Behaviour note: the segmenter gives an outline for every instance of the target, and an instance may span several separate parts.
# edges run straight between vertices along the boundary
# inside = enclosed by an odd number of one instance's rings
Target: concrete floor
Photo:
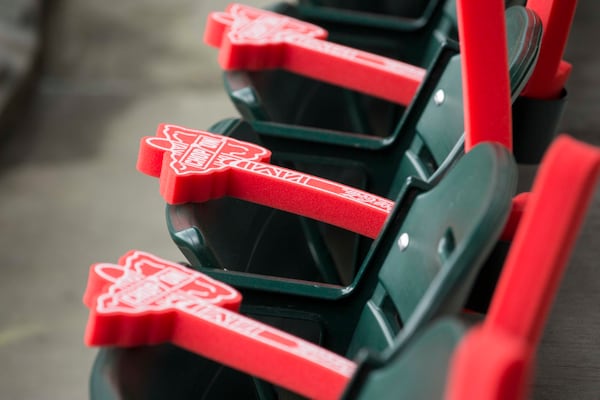
[[[165,258],[179,260],[183,258],[168,237],[156,181],[134,171],[139,137],[153,134],[158,122],[170,122],[204,129],[221,118],[236,115],[224,93],[214,51],[200,43],[206,12],[224,8],[224,2],[190,0],[164,1],[115,0],[99,2],[90,0],[55,0],[52,14],[41,78],[28,107],[24,108],[18,124],[3,136],[0,151],[0,261],[3,277],[0,286],[0,399],[86,399],[88,378],[95,350],[84,348],[82,339],[87,313],[81,301],[90,263],[101,261],[113,262],[128,249],[136,248],[151,251]],[[600,399],[600,240],[600,190],[596,194],[540,348],[534,399]],[[600,4],[589,1],[580,3],[567,54],[575,69],[569,85],[570,99],[561,130],[600,146],[600,77],[600,53],[589,43],[597,38]]]

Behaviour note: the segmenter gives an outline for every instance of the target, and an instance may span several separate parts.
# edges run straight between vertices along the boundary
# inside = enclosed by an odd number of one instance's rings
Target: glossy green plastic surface
[[[172,238],[192,266],[200,265],[211,268],[217,268],[290,278],[304,279],[337,284],[349,283],[354,275],[353,268],[364,255],[372,241],[347,231],[306,218],[235,199],[226,198],[199,204],[186,204],[167,207],[166,214],[167,226]],[[296,161],[292,167],[335,180],[341,181],[356,187],[364,187],[366,183],[365,172],[350,162],[333,166],[316,162],[307,164]],[[228,132],[247,139],[252,132],[247,124],[241,124],[236,120],[235,130]],[[283,162],[275,156],[273,161],[290,167],[290,162]]]
[[[448,172],[434,182],[428,183],[413,179],[408,180],[395,210],[384,231],[374,245],[353,282],[347,286],[320,285],[313,283],[198,267],[201,271],[236,287],[244,296],[243,312],[318,343],[337,352],[354,356],[359,349],[384,350],[398,342],[408,341],[427,324],[438,316],[457,313],[462,309],[476,274],[499,236],[509,211],[516,184],[516,164],[506,149],[496,144],[484,143],[458,159]],[[141,347],[137,351],[107,350],[101,353],[106,362],[98,361],[92,375],[92,395],[110,393],[109,377],[115,374],[125,380],[119,392],[148,390],[135,386],[145,383],[155,371],[169,370],[172,380],[184,379],[189,374],[198,374],[196,369],[182,371],[181,367],[190,368],[187,364],[154,364],[155,370],[143,364],[139,369],[150,375],[141,380],[121,368],[135,369],[136,362],[152,363]],[[215,390],[226,384],[216,375],[220,368],[204,360],[198,360],[198,365],[211,379],[205,390]],[[164,346],[147,348],[150,353],[166,351]],[[201,389],[196,383],[187,388],[196,394]],[[161,377],[156,381],[167,385],[168,379]]]
[[[224,73],[225,87],[237,109],[248,121],[281,123],[321,129],[329,129],[342,132],[351,132],[381,137],[388,137],[397,124],[405,108],[376,98],[280,70],[255,72],[233,71]],[[398,29],[402,24],[394,24],[395,29],[379,27],[363,28],[336,20],[322,19],[310,13],[314,8],[281,3],[271,7],[271,10],[323,26],[329,33],[328,40],[407,62],[425,68],[430,67],[444,41],[449,38],[456,39],[456,18],[454,6],[444,8],[444,1],[430,1],[426,23],[418,29]],[[378,17],[378,21],[386,20]]]
[[[454,318],[443,318],[425,329],[418,336],[400,348],[391,348],[383,357],[372,353],[362,355],[358,370],[342,399],[346,400],[355,399],[366,400],[370,399],[393,400],[400,398],[415,400],[422,400],[443,399],[451,360],[457,346],[467,331],[467,325]]]
[[[415,330],[417,325],[445,309],[456,309],[463,305],[478,267],[482,265],[500,233],[509,210],[516,183],[516,167],[510,154],[499,145],[485,144],[464,155],[433,185],[409,178],[399,200],[398,204],[381,236],[374,243],[351,284],[344,286],[337,286],[201,267],[194,268],[238,288],[244,295],[243,309],[251,314],[296,319],[311,320],[321,325],[321,336],[323,344],[337,351],[346,352],[352,339],[352,347],[358,349],[366,344],[381,349],[391,344],[377,339],[369,344],[378,331],[380,338],[394,338],[401,328],[404,336]],[[364,326],[369,326],[367,334],[349,332],[348,327],[360,325],[361,313],[365,319]],[[368,321],[385,321],[375,328]]]
[[[564,89],[560,97],[555,99],[537,99],[521,97],[514,103],[513,110],[514,154],[519,163],[528,164],[538,164],[542,158],[550,144],[557,135],[559,123],[564,111],[567,101],[567,93]]]
[[[167,206],[167,223],[171,236],[191,264],[291,278],[312,280],[335,284],[346,284],[352,280],[356,269],[371,244],[371,240],[315,221],[231,199],[223,199],[202,204]],[[406,116],[407,120],[391,144],[376,151],[366,151],[357,147],[341,147],[334,144],[318,144],[305,140],[306,132],[302,130],[300,139],[265,134],[259,135],[251,125],[242,121],[227,121],[212,127],[211,131],[262,145],[273,151],[273,163],[300,170],[393,198],[398,194],[408,176],[415,176],[425,180],[439,167],[431,160],[416,132],[415,126],[420,119],[428,117],[422,110],[431,102],[439,81],[445,75],[447,66],[456,55],[456,50],[450,46],[441,52],[435,66]],[[446,113],[446,117],[455,119],[454,110],[444,106],[430,110],[435,114]],[[458,67],[446,79],[453,81],[461,74]],[[449,136],[459,139],[463,131],[462,126]],[[462,95],[460,90],[456,93],[448,93],[448,99]],[[459,96],[455,103],[463,103]],[[208,237],[211,243],[203,245]],[[214,215],[223,215],[219,220]]]
[[[329,144],[376,149],[388,146],[394,141],[406,110],[402,107],[374,98],[280,70],[258,72],[234,71],[224,73],[226,89],[239,112],[261,134]],[[541,36],[541,23],[534,13],[518,6],[507,9],[507,37],[513,100],[519,94],[530,75],[538,55]],[[438,54],[442,45],[439,38],[453,36],[449,33],[456,24],[455,4],[448,4],[440,21],[450,21],[444,32],[438,32],[424,39],[396,38],[386,36],[380,40],[368,41],[368,33],[357,34],[363,41],[361,48],[427,68],[430,74],[435,74],[433,70],[439,63]],[[416,49],[421,52],[416,56],[409,54]],[[462,121],[462,113],[455,117]],[[385,49],[391,38],[390,48]]]
[[[323,137],[319,132],[276,124],[269,125],[272,129],[281,128],[281,132],[259,132],[247,123],[229,120],[211,129],[215,132],[258,143],[272,150],[275,163],[332,179],[394,199],[400,192],[407,177],[412,176],[428,181],[444,162],[450,162],[461,152],[463,131],[462,86],[461,82],[460,57],[452,45],[444,46],[416,98],[391,138],[382,140],[379,145],[368,150],[361,147],[375,144],[369,137],[331,133]],[[334,284],[346,284],[351,281],[371,242],[354,234],[307,219],[233,200],[228,199],[204,204],[173,206],[167,207],[167,221],[170,234],[191,264],[290,278],[310,280]],[[511,71],[511,79],[514,93],[518,93],[524,84],[535,62],[539,40],[539,20],[531,13],[520,7],[513,7],[508,12]],[[314,143],[317,138],[328,140],[333,137],[344,142],[343,147],[334,142]],[[211,238],[211,244],[204,245],[200,225],[205,237]],[[441,91],[444,101],[435,98]],[[216,221],[212,215],[225,215]]]
[[[390,138],[381,140],[367,150],[356,149],[358,143],[369,143],[372,138],[356,136],[356,143],[342,145],[329,139],[315,145],[300,137],[302,128],[290,135],[294,140],[263,132],[237,120],[224,120],[211,129],[273,148],[277,163],[314,172],[329,173],[331,178],[392,195],[399,202],[382,235],[372,245],[353,235],[345,239],[308,220],[224,199],[200,205],[167,208],[170,233],[194,267],[238,288],[244,295],[243,312],[351,357],[363,350],[383,351],[383,362],[364,361],[358,371],[369,369],[369,373],[357,377],[346,397],[366,399],[402,394],[408,398],[427,398],[440,391],[444,368],[463,329],[455,322],[440,322],[416,337],[435,318],[461,310],[476,274],[497,239],[509,209],[516,178],[516,167],[511,157],[502,147],[485,143],[462,157],[461,152],[462,119],[461,94],[456,91],[458,57],[451,45],[443,48],[418,96]],[[245,375],[168,345],[127,349],[103,349],[96,360],[90,384],[91,399],[146,398],[275,398],[281,393]],[[514,91],[525,82],[529,69],[519,67],[535,61],[537,47],[517,46],[524,58],[517,57],[518,68],[510,73]],[[431,101],[443,83],[447,102],[433,107]],[[435,141],[436,132],[456,138],[453,148],[450,140]],[[428,386],[417,380],[419,371],[428,371]],[[425,117],[441,120],[442,125],[428,126]],[[283,277],[268,277],[274,272],[286,271]],[[344,270],[340,265],[358,266]]]

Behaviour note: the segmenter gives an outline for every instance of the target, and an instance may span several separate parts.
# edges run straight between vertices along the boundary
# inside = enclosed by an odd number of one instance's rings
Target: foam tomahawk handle
[[[533,73],[527,85],[523,91],[523,96],[539,99],[554,99],[559,97],[570,75],[572,69],[572,65],[562,59],[575,12],[577,0],[528,0],[527,8],[534,10],[541,18],[543,26],[543,33],[540,54]]]
[[[305,216],[344,228],[371,238],[378,236],[395,204],[389,200],[358,189],[296,171],[267,164],[271,156],[268,150],[254,144],[207,132],[162,123],[158,128],[156,137],[142,137],[137,164],[138,171],[160,179],[160,193],[168,204],[195,202],[203,202],[225,196],[234,197]],[[504,240],[510,240],[519,221],[526,195],[514,199],[509,221],[502,236]]]
[[[394,205],[392,201],[342,184],[292,170],[268,164],[270,157],[268,150],[257,145],[210,133],[162,123],[158,128],[156,136],[142,138],[137,165],[139,171],[160,179],[160,192],[168,204],[178,204],[190,202],[203,202],[225,196],[229,196],[313,218],[373,238],[377,237]]]
[[[491,141],[497,142],[512,150],[512,131],[510,85],[508,66],[508,57],[504,1],[500,0],[477,1],[469,0],[457,0],[457,11],[464,99],[465,129],[465,150],[468,151],[480,142]]]
[[[353,362],[318,346],[237,313],[241,300],[241,295],[231,287],[198,272],[140,251],[130,251],[121,258],[118,264],[95,264],[91,267],[88,284],[83,301],[91,309],[84,341],[91,346],[141,346],[170,342],[200,355],[279,385],[309,398],[328,400],[339,399],[355,369]]]
[[[302,75],[405,105],[410,104],[427,71],[422,68],[367,52],[326,41],[327,32],[318,26],[272,12],[238,4],[230,4],[224,12],[214,12],[209,14],[203,40],[209,45],[219,48],[219,61],[222,68],[227,70],[236,69],[258,70],[280,68]]]
[[[550,307],[595,189],[600,171],[600,149],[580,142],[565,135],[557,138],[546,154],[536,178],[521,220],[513,241],[486,320],[486,324],[499,326],[516,336],[524,337],[530,343],[538,343]]]

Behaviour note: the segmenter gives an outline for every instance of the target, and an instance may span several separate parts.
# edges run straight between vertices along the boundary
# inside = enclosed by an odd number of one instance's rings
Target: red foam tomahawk
[[[318,26],[275,13],[239,4],[232,4],[227,7],[225,12],[214,12],[209,15],[204,35],[204,41],[209,45],[220,48],[219,59],[220,64],[225,70],[242,69],[255,70],[280,68],[330,83],[352,89],[394,102],[406,105],[410,103],[425,74],[422,68],[356,49],[325,41],[328,32]]]
[[[201,202],[226,196],[238,198],[323,221],[373,238],[377,237],[394,204],[390,200],[335,182],[268,164],[271,152],[259,146],[219,135],[172,125],[163,124],[158,127],[156,136],[142,138],[137,167],[143,173],[160,178],[160,192],[168,204],[179,204],[189,202]]]
[[[213,360],[262,378],[311,398],[338,399],[356,367],[353,362],[313,344],[237,313],[242,296],[232,288],[203,274],[144,252],[130,251],[119,260],[119,264],[109,264],[101,263],[92,265],[83,302],[91,309],[85,336],[85,344],[93,346],[138,346],[170,342]]]
[[[572,70],[572,65],[562,59],[566,46],[576,7],[577,0],[528,0],[527,8],[534,10],[541,18],[544,30],[539,57],[532,75],[522,94],[527,97],[542,99],[555,99],[560,97]]]
[[[508,64],[507,40],[505,14],[505,5],[503,1],[483,1],[457,0],[457,13],[461,55],[462,84],[464,96],[465,150],[469,151],[479,143],[489,141],[497,142],[512,150],[512,121]]]

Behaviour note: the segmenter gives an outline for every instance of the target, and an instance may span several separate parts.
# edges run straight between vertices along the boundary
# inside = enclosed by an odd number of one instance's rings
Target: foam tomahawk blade
[[[89,345],[116,346],[139,346],[171,342],[190,351],[284,387],[310,398],[338,399],[356,368],[353,362],[318,346],[236,313],[241,301],[241,295],[233,288],[198,272],[140,251],[130,251],[121,258],[118,264],[103,263],[92,265],[84,302],[91,309],[84,341]]]

